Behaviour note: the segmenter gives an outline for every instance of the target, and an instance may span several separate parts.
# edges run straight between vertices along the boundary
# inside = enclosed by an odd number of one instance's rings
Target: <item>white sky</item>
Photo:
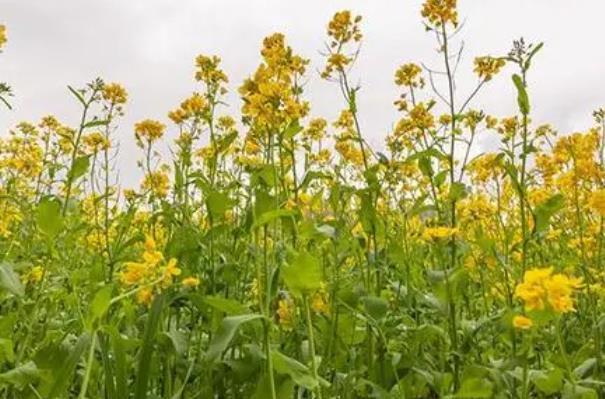
[[[197,54],[220,55],[230,79],[230,113],[237,115],[240,105],[236,95],[237,86],[258,66],[261,38],[277,31],[285,33],[289,43],[298,54],[311,59],[306,96],[312,103],[312,115],[334,119],[343,105],[336,87],[320,79],[316,71],[324,65],[319,53],[325,41],[325,26],[334,12],[345,8],[362,15],[365,38],[360,60],[352,75],[363,87],[359,95],[362,124],[367,139],[378,148],[398,116],[391,103],[399,95],[393,83],[393,72],[399,64],[412,61],[438,66],[434,38],[423,30],[419,17],[421,0],[100,0],[0,0],[0,24],[7,25],[9,42],[0,56],[0,80],[10,83],[14,90],[13,111],[0,110],[0,136],[22,119],[37,122],[42,115],[53,114],[65,123],[76,125],[79,114],[78,106],[66,89],[67,84],[79,87],[97,77],[122,83],[129,92],[129,103],[120,130],[122,169],[134,168],[136,159],[132,128],[136,121],[150,117],[168,122],[166,114],[197,88],[192,76],[194,59]],[[534,121],[551,122],[562,132],[585,129],[590,126],[592,110],[605,105],[605,51],[601,42],[605,4],[604,0],[459,0],[461,18],[467,21],[460,37],[465,41],[465,54],[459,76],[460,94],[470,89],[475,81],[471,64],[474,56],[507,54],[513,40],[523,36],[529,41],[545,41],[545,47],[536,59],[530,80]],[[510,78],[511,69],[506,69],[473,103],[495,116],[507,116],[515,111],[515,96]]]

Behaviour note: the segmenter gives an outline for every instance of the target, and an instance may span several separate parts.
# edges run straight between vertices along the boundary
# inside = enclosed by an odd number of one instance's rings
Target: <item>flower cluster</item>
[[[494,76],[498,74],[503,67],[505,66],[506,62],[504,58],[499,58],[488,56],[484,56],[475,58],[474,63],[474,71],[478,76],[481,80],[487,81],[491,80]]]
[[[0,49],[5,45],[7,41],[6,28],[4,25],[0,25]]]
[[[437,27],[450,23],[454,26],[458,26],[457,0],[427,0],[423,5],[421,13],[422,16],[427,19],[430,24]]]
[[[553,274],[553,267],[539,268],[526,271],[522,282],[518,284],[515,290],[515,296],[521,299],[524,303],[525,310],[529,311],[536,310],[543,310],[547,308],[557,313],[567,313],[575,310],[573,295],[576,290],[582,287],[582,280],[578,278],[569,277],[561,273]]]
[[[276,33],[264,39],[261,53],[264,62],[258,68],[253,76],[245,81],[239,90],[244,103],[242,110],[245,123],[264,130],[268,128],[281,129],[289,125],[292,121],[301,119],[306,116],[309,110],[309,103],[298,98],[301,91],[299,84],[300,77],[305,73],[308,60],[294,54],[291,48],[286,45],[284,34]]]
[[[421,75],[422,69],[416,64],[412,63],[408,63],[401,66],[396,70],[395,75],[395,83],[399,86],[403,86],[411,88],[421,88],[425,86],[425,82]]]
[[[331,77],[335,72],[339,73],[343,73],[346,67],[350,65],[354,60],[355,54],[349,54],[345,53],[345,45],[351,42],[359,43],[363,36],[360,28],[361,16],[353,16],[350,11],[344,10],[335,14],[330,22],[328,26],[328,34],[331,40],[329,47],[330,51],[327,58],[327,64],[321,74],[322,78],[327,79]]]
[[[136,262],[128,262],[124,264],[124,268],[120,273],[120,281],[126,287],[138,286],[136,299],[138,303],[147,305],[152,301],[155,290],[169,287],[173,282],[174,277],[180,275],[181,271],[177,266],[177,261],[173,258],[165,262],[163,254],[157,249],[156,242],[151,236],[147,236],[144,245],[144,251],[140,261]]]
[[[155,120],[147,119],[142,121],[135,124],[135,135],[137,143],[140,147],[144,147],[144,144],[150,145],[160,139],[163,135],[165,131],[166,127],[164,124]]]
[[[100,151],[108,150],[110,147],[110,142],[108,138],[102,133],[97,131],[98,132],[93,132],[83,137],[83,143],[91,153],[97,153]]]
[[[422,238],[427,241],[443,240],[452,238],[456,236],[459,232],[457,228],[448,227],[444,226],[439,226],[435,227],[429,227],[425,228]]]
[[[159,198],[163,198],[167,196],[170,188],[170,180],[165,167],[158,170],[150,172],[146,174],[142,183],[141,188],[146,191],[149,191]]]
[[[125,104],[127,102],[128,94],[124,87],[117,83],[111,83],[107,84],[104,84],[102,90],[102,98],[109,103],[114,106],[121,105]]]
[[[222,84],[228,83],[228,77],[219,67],[221,60],[219,56],[211,56],[199,55],[196,59],[195,63],[196,63],[195,79],[198,81],[203,82],[207,85],[210,92],[212,92],[220,88]]]
[[[200,120],[200,118],[206,117],[210,109],[210,105],[206,98],[199,93],[193,93],[190,97],[181,102],[179,107],[168,114],[169,118],[176,124],[180,124],[189,119]]]

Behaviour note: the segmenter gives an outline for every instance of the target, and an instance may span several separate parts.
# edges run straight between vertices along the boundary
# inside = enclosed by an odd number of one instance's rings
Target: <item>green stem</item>
[[[318,383],[316,390],[317,398],[322,399],[321,386],[319,383],[319,378],[317,365],[316,360],[316,355],[314,338],[313,327],[310,308],[309,303],[309,299],[307,295],[304,295],[303,299],[304,303],[308,337],[310,353],[311,361],[312,372],[315,379]]]
[[[86,370],[84,378],[78,399],[85,399],[88,385],[90,380],[94,358],[94,354],[96,343],[96,339],[97,335],[95,330],[92,335],[92,338],[86,366]]]

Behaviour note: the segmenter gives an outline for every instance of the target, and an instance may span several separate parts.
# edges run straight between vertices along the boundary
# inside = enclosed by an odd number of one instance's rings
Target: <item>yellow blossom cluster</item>
[[[293,329],[295,321],[296,308],[294,303],[292,299],[288,297],[278,300],[278,306],[276,312],[277,320],[281,328],[286,331],[290,331]]]
[[[352,40],[358,43],[362,38],[362,34],[359,27],[359,24],[363,18],[360,16],[353,16],[349,10],[344,10],[334,14],[332,19],[328,25],[328,35],[334,40],[331,44],[332,47],[336,47],[340,44],[346,43]]]
[[[165,169],[160,169],[155,171],[149,172],[145,175],[144,179],[141,185],[141,188],[146,191],[149,191],[159,198],[165,198],[168,194],[170,187],[170,182],[169,177]]]
[[[443,226],[438,226],[434,227],[425,227],[422,237],[425,241],[429,241],[442,240],[450,239],[456,236],[460,231],[456,228],[449,227]]]
[[[195,61],[196,65],[195,78],[198,81],[206,83],[211,92],[218,89],[223,84],[228,82],[228,77],[219,67],[221,60],[219,56],[212,56],[198,55]]]
[[[525,330],[526,330],[530,329],[533,325],[533,321],[529,318],[525,316],[521,315],[517,315],[513,317],[513,326],[518,329]]]
[[[43,278],[45,273],[45,269],[41,266],[35,266],[32,268],[24,274],[22,275],[21,280],[26,284],[31,284],[33,285],[39,283]]]
[[[180,124],[187,120],[192,118],[198,120],[206,116],[210,110],[210,106],[206,98],[205,98],[199,93],[193,93],[193,95],[183,101],[178,108],[168,113],[169,118],[176,124]]]
[[[328,34],[331,40],[329,45],[330,49],[330,53],[327,58],[327,63],[325,68],[320,75],[325,79],[332,76],[334,72],[343,73],[344,69],[354,61],[354,55],[344,53],[346,44],[350,42],[360,42],[363,36],[360,29],[361,16],[353,16],[349,10],[345,10],[336,13],[333,17],[328,26]]]
[[[29,123],[23,122],[18,125],[17,131],[11,131],[9,137],[5,140],[0,140],[0,169],[13,172],[22,178],[31,178],[36,177],[42,172],[43,150],[38,141],[38,137],[39,133],[35,126]]]
[[[574,301],[573,296],[575,291],[582,287],[582,279],[570,277],[564,274],[553,274],[553,267],[543,268],[532,269],[525,272],[522,283],[518,284],[515,290],[515,296],[519,298],[524,302],[524,306],[527,311],[550,309],[557,313],[565,313],[574,311]]]
[[[590,194],[589,203],[590,207],[596,211],[599,216],[605,217],[605,189],[596,190]]]
[[[322,118],[316,118],[309,121],[308,127],[303,132],[303,136],[310,141],[319,141],[325,137],[326,135],[327,121]]]
[[[320,283],[320,289],[315,292],[311,298],[311,309],[315,312],[319,314],[328,315],[330,312],[330,308],[328,300],[327,286],[325,282]]]
[[[145,144],[149,145],[155,142],[161,138],[165,132],[166,126],[162,123],[155,120],[147,119],[142,121],[135,124],[135,135],[137,142],[140,147],[144,147]]]
[[[284,129],[293,121],[301,119],[306,116],[309,110],[309,104],[299,98],[300,90],[299,79],[305,72],[308,60],[294,54],[291,48],[286,45],[284,34],[276,33],[264,39],[261,53],[264,62],[259,66],[253,76],[245,80],[239,91],[244,103],[242,110],[245,123],[259,127],[251,131],[255,134],[264,133],[266,129]]]
[[[425,82],[421,75],[422,69],[416,64],[412,63],[408,63],[401,66],[396,70],[395,75],[395,83],[399,86],[403,86],[411,88],[421,88],[425,86]]]
[[[181,274],[181,270],[177,266],[177,260],[172,258],[166,262],[163,255],[157,248],[155,240],[151,236],[147,236],[144,245],[144,251],[139,262],[126,262],[120,274],[120,282],[126,287],[137,286],[137,293],[136,298],[138,303],[147,305],[152,301],[155,290],[169,287],[173,282],[174,277]]]
[[[450,23],[454,26],[458,26],[457,0],[426,0],[422,8],[421,14],[432,26],[440,27]]]
[[[6,28],[5,25],[0,25],[0,49],[6,44],[7,40]]]
[[[108,150],[110,147],[110,142],[108,138],[101,132],[96,131],[89,134],[83,137],[82,141],[85,146],[89,152],[94,153],[99,153],[97,152]]]
[[[505,66],[506,62],[504,58],[500,58],[488,56],[484,56],[475,58],[474,63],[474,71],[478,76],[481,80],[487,81],[491,80],[494,76],[498,74],[503,67]]]
[[[103,85],[102,91],[102,95],[103,99],[112,105],[116,106],[124,104],[127,102],[128,94],[124,87],[117,83],[109,83]]]

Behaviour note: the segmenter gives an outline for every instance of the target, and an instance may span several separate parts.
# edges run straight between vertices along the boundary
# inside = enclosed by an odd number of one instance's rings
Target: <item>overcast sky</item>
[[[424,30],[419,18],[421,0],[17,0],[0,0],[0,24],[7,25],[9,41],[0,57],[0,81],[10,82],[14,90],[13,111],[0,110],[0,136],[21,120],[38,121],[42,115],[53,114],[65,123],[76,125],[78,118],[78,105],[67,92],[66,85],[81,86],[96,77],[122,83],[129,92],[129,102],[119,132],[124,169],[134,168],[132,126],[137,120],[150,117],[167,121],[166,113],[197,88],[193,79],[193,62],[196,54],[220,55],[230,79],[230,112],[237,113],[240,106],[236,93],[237,86],[258,66],[261,38],[277,31],[284,32],[294,51],[311,60],[306,96],[312,102],[312,115],[334,119],[342,105],[335,86],[320,79],[316,71],[324,65],[319,53],[325,42],[325,26],[334,12],[346,8],[363,15],[364,44],[357,68],[353,72],[354,80],[361,84],[360,109],[363,128],[370,142],[379,147],[398,116],[391,103],[398,95],[393,82],[393,72],[399,64],[412,61],[438,66],[434,38]],[[472,73],[472,60],[476,55],[505,55],[514,39],[523,36],[529,41],[545,41],[545,46],[535,62],[530,78],[532,104],[535,122],[550,122],[563,133],[590,127],[592,110],[605,105],[605,52],[602,40],[605,0],[460,0],[460,14],[466,25],[460,36],[465,42],[464,59],[458,78],[460,94],[470,89],[476,80]],[[507,69],[477,98],[476,105],[497,116],[505,116],[515,111],[515,97],[510,79],[511,69]]]

